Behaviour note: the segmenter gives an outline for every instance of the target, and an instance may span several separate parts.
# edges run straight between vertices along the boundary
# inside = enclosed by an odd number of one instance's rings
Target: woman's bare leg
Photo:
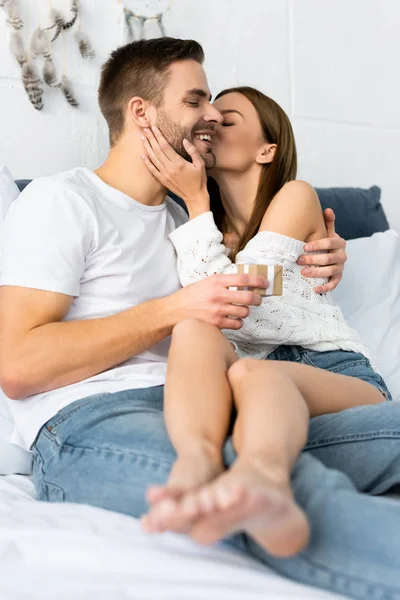
[[[293,500],[290,485],[290,476],[295,460],[305,444],[308,427],[309,416],[346,409],[356,405],[375,404],[384,400],[382,394],[370,384],[354,378],[336,374],[299,364],[275,361],[267,362],[248,360],[240,360],[231,367],[228,374],[238,412],[234,435],[234,444],[238,454],[238,459],[229,472],[223,474],[212,483],[203,487],[195,493],[189,493],[182,499],[181,508],[186,517],[202,514],[191,530],[191,536],[201,543],[211,543],[240,530],[249,534],[266,550],[278,556],[290,556],[301,550],[307,543],[309,531],[305,516]]]
[[[172,443],[178,455],[165,488],[149,488],[148,498],[151,503],[160,503],[161,499],[174,498],[191,489],[195,489],[213,479],[223,471],[222,448],[227,435],[233,405],[232,394],[227,377],[228,368],[238,359],[232,345],[217,327],[193,319],[180,322],[173,330],[164,396],[164,410],[167,429]],[[159,506],[158,512],[166,515],[173,510],[173,504],[165,502],[163,506]],[[146,528],[151,529],[149,518],[145,522]]]

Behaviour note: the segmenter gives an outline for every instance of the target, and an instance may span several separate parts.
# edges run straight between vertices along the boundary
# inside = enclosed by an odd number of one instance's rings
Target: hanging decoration
[[[26,49],[23,34],[24,23],[21,13],[20,0],[0,0],[0,6],[5,12],[7,16],[6,22],[12,29],[10,40],[10,51],[17,61],[21,68],[21,76],[23,84],[30,101],[36,110],[43,109],[43,83],[48,87],[60,90],[68,103],[76,108],[79,104],[74,94],[71,82],[64,72],[59,77],[52,55],[52,44],[72,28],[76,29],[73,36],[82,59],[86,60],[94,58],[95,52],[87,35],[81,31],[81,25],[79,15],[79,6],[80,0],[70,0],[69,14],[65,15],[58,9],[54,7],[51,0],[49,0],[50,7],[49,16],[50,25],[43,28],[39,25],[34,29]],[[42,62],[41,73],[36,63],[38,59]],[[31,0],[25,0],[27,4]],[[27,35],[31,34],[28,30]]]
[[[123,5],[124,16],[127,32],[128,41],[130,42],[139,39],[145,39],[145,31],[146,23],[152,21],[156,23],[161,37],[166,37],[166,31],[163,19],[166,13],[171,9],[174,0],[170,0],[168,5],[164,10],[153,15],[145,15],[133,10],[127,6],[127,0],[119,0],[117,1]],[[145,6],[148,7],[149,3],[148,1]],[[138,29],[138,34],[135,33]]]

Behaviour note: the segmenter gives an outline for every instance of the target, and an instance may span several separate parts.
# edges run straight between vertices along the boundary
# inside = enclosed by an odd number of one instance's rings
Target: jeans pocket
[[[65,498],[64,490],[58,486],[52,483],[43,480],[36,490],[37,494],[37,500],[41,501],[54,502],[63,502]]]
[[[72,415],[86,407],[87,405],[91,405],[96,400],[110,396],[110,393],[101,393],[86,397],[71,403],[62,409],[48,421],[44,425],[48,432],[56,436],[58,430],[60,426],[69,420]]]
[[[44,469],[44,462],[41,454],[36,447],[33,447],[32,453],[33,455],[33,478],[36,494],[36,499],[40,501],[57,502],[63,502],[65,498],[64,490],[61,487],[46,480],[46,475]]]

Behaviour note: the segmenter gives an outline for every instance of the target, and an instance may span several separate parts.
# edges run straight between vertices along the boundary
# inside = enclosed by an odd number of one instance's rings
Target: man
[[[175,457],[163,424],[163,388],[170,333],[177,322],[190,316],[224,328],[239,328],[249,306],[261,302],[252,292],[234,292],[229,287],[267,285],[261,278],[235,275],[211,277],[180,290],[173,249],[167,235],[186,220],[182,210],[165,196],[166,190],[150,175],[142,161],[141,129],[157,124],[177,151],[183,154],[182,139],[187,136],[202,152],[201,133],[221,122],[221,115],[210,103],[210,94],[202,66],[203,52],[197,42],[165,39],[135,42],[114,52],[103,69],[98,98],[110,131],[111,150],[105,164],[95,172],[79,169],[34,181],[9,210],[3,232],[0,328],[0,380],[17,423],[13,441],[33,450],[35,486],[40,500],[82,502],[140,517],[146,510],[145,493],[149,483],[164,484]],[[396,406],[380,405],[315,419],[310,428],[309,444],[296,466],[292,478],[296,499],[308,514],[314,534],[308,549],[292,559],[275,559],[259,548],[252,540],[243,535],[231,540],[269,565],[295,579],[362,598],[399,594],[400,545],[390,534],[390,524],[400,523],[400,508],[395,503],[358,494],[357,489],[382,494],[400,480],[399,448],[400,412]],[[336,274],[336,284],[344,264],[343,240],[333,238],[319,242],[317,248],[340,250],[329,255],[332,265],[318,275]],[[228,465],[234,461],[233,447],[228,440],[225,457]],[[202,156],[207,166],[214,164],[211,151]]]

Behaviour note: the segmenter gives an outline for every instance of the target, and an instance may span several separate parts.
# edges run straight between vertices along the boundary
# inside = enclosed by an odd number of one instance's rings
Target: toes
[[[239,484],[233,484],[229,485],[221,483],[221,484],[216,486],[215,496],[217,505],[220,510],[224,510],[228,509],[233,508],[241,502],[244,498],[245,494],[245,490],[243,486]]]
[[[201,510],[203,514],[209,514],[216,510],[217,506],[217,503],[215,494],[215,490],[213,486],[207,486],[198,491],[198,503]]]
[[[188,493],[183,496],[181,503],[181,508],[183,517],[188,521],[195,519],[200,513],[201,509],[199,502],[199,497],[198,493]]]
[[[148,516],[151,520],[151,525],[154,532],[162,532],[171,529],[170,524],[173,516],[177,509],[177,503],[171,498],[165,498],[156,504],[150,512]]]
[[[165,486],[158,486],[154,485],[150,487],[149,487],[146,493],[146,499],[150,504],[154,504],[165,498],[169,495],[169,491],[167,487]]]

